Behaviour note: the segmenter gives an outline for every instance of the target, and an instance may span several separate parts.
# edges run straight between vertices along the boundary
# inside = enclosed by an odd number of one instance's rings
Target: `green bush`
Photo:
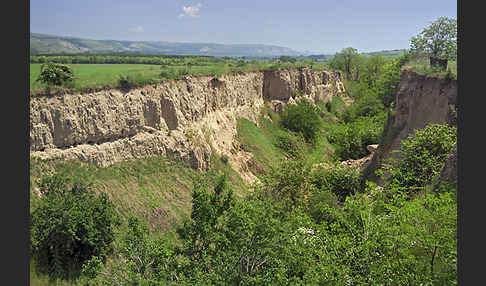
[[[134,83],[133,78],[129,75],[119,75],[118,82],[120,87],[123,88],[129,88],[133,87]]]
[[[390,159],[388,163],[384,165],[380,172],[389,186],[394,187],[409,189],[421,188],[431,183],[434,178],[439,174],[443,166],[448,155],[456,143],[457,139],[456,128],[443,124],[429,124],[423,129],[416,131],[400,142],[401,146],[399,151],[400,159]]]
[[[335,195],[342,203],[346,198],[348,196],[354,194],[360,191],[361,187],[361,174],[356,168],[337,165],[335,165],[329,168],[324,168],[316,169],[312,174],[310,179],[313,185],[321,191],[315,195],[319,196],[324,195],[319,193],[329,191]]]
[[[275,145],[283,151],[287,155],[291,157],[296,158],[301,157],[305,149],[305,143],[302,137],[296,135],[289,132],[281,132],[277,135]]]
[[[377,88],[377,92],[379,97],[382,101],[385,107],[390,107],[395,100],[396,94],[396,90],[400,81],[401,77],[401,69],[410,59],[408,52],[402,56],[398,58],[394,59],[390,62],[384,65],[384,71],[382,76],[378,79],[376,84]]]
[[[381,112],[385,111],[385,108],[382,102],[377,96],[371,94],[367,94],[359,98],[344,111],[342,118],[345,122],[352,122],[356,120],[360,117],[371,117],[377,115]]]
[[[340,124],[334,126],[329,129],[327,136],[329,142],[335,146],[335,154],[342,160],[362,158],[368,154],[367,145],[376,144],[379,142],[384,126],[386,119],[386,112],[382,112],[372,117],[362,117],[353,122]]]
[[[346,106],[344,102],[341,97],[337,96],[333,96],[331,101],[329,102],[329,106],[327,107],[326,105],[328,111],[334,115],[338,118],[341,118],[341,116],[345,110],[346,108]]]
[[[79,284],[86,285],[160,285],[167,284],[175,275],[174,271],[176,262],[173,248],[165,236],[154,238],[150,237],[150,233],[147,225],[135,217],[128,218],[128,230],[123,235],[120,242],[120,247],[116,250],[121,259],[113,261],[109,267],[105,267],[100,260],[96,256],[83,266],[83,275],[91,282],[96,282],[96,284]]]
[[[297,104],[287,105],[283,110],[280,117],[280,123],[283,127],[295,132],[302,133],[307,143],[308,142],[313,142],[317,136],[321,126],[321,119],[319,115],[319,112],[316,106],[305,100],[304,100]]]
[[[55,175],[43,177],[39,184],[40,191],[42,195],[37,206],[31,214],[31,252],[36,264],[36,268],[40,273],[48,274],[50,278],[73,279],[79,277],[83,264],[95,256],[104,260],[112,249],[112,243],[114,239],[114,229],[119,223],[120,219],[108,197],[104,192],[97,196],[86,184],[76,182],[69,188],[67,179],[59,175]]]
[[[71,67],[67,65],[50,62],[41,65],[41,71],[39,77],[35,80],[46,84],[49,86],[61,86],[74,81],[74,75]]]

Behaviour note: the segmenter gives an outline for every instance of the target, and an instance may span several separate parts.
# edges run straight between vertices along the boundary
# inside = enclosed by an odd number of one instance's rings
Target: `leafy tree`
[[[456,143],[457,139],[456,128],[443,124],[429,124],[423,129],[416,131],[400,142],[401,146],[399,151],[400,156],[400,160],[390,159],[389,163],[384,165],[379,173],[383,176],[390,187],[410,189],[422,188],[431,183],[434,178],[439,174],[449,153]]]
[[[342,160],[362,158],[368,154],[366,147],[371,144],[376,144],[378,143],[382,133],[386,119],[386,112],[380,112],[374,116],[364,116],[349,123],[344,123],[333,126],[328,132],[328,141],[335,146],[335,154]],[[366,112],[365,108],[362,112]]]
[[[376,94],[368,93],[359,98],[344,111],[342,118],[346,123],[353,122],[357,120],[361,117],[372,117],[377,115],[385,111],[385,108],[382,102]]]
[[[116,253],[119,259],[115,260],[109,267],[105,267],[99,259],[95,257],[83,265],[83,276],[80,281],[87,280],[91,283],[98,285],[166,285],[170,282],[177,281],[176,266],[174,248],[168,242],[165,236],[155,238],[149,237],[150,233],[148,227],[141,221],[135,217],[128,218],[128,228],[121,240],[120,247],[117,248]],[[92,285],[88,283],[83,284],[82,285]]]
[[[312,183],[317,189],[329,191],[336,195],[336,196],[342,203],[346,198],[346,197],[353,194],[358,192],[361,188],[361,176],[359,172],[356,168],[337,165],[335,165],[329,168],[325,168],[317,169],[319,171],[314,171],[310,179]]]
[[[288,56],[280,56],[279,59],[282,63],[283,62],[295,63],[297,60],[296,58]]]
[[[208,182],[203,179],[194,186],[192,197],[192,203],[191,220],[185,221],[183,226],[177,229],[177,233],[184,242],[179,252],[188,258],[189,262],[185,267],[185,273],[189,274],[195,271],[209,272],[213,265],[213,258],[218,250],[212,245],[219,228],[218,221],[230,208],[234,204],[234,200],[232,190],[227,188],[226,175],[218,176],[213,192],[207,192]]]
[[[377,79],[376,84],[376,89],[378,97],[381,99],[385,107],[390,107],[395,100],[396,94],[396,90],[400,81],[401,75],[401,69],[410,59],[410,54],[406,53],[405,54],[384,64],[383,68],[383,72],[381,76]]]
[[[291,160],[285,160],[276,168],[270,171],[269,173],[262,177],[262,185],[257,186],[258,192],[260,194],[270,198],[284,210],[288,211],[294,208],[301,207],[305,207],[306,203],[306,198],[316,189],[309,177],[310,169],[305,163],[305,158],[294,158]]]
[[[364,70],[363,74],[361,77],[363,80],[367,85],[369,89],[374,89],[376,85],[377,80],[379,79],[383,72],[383,68],[386,62],[386,61],[382,56],[378,55],[375,55],[365,61],[363,70]]]
[[[119,223],[120,219],[108,197],[104,192],[97,196],[86,184],[75,182],[72,187],[68,187],[68,179],[57,174],[50,176],[43,177],[39,184],[40,191],[42,195],[38,205],[31,215],[31,251],[36,264],[36,269],[42,273],[46,273],[52,278],[72,279],[80,276],[81,266],[95,256],[103,261],[111,251],[114,238],[114,229]]]
[[[50,62],[41,65],[41,71],[39,77],[35,80],[46,84],[49,86],[61,86],[66,83],[74,81],[74,75],[71,67],[67,65]]]
[[[284,127],[292,131],[302,133],[307,143],[308,142],[314,142],[317,136],[320,129],[321,123],[321,119],[317,107],[305,99],[297,104],[287,105],[283,110],[280,117],[280,124]]]
[[[457,47],[457,23],[456,19],[444,17],[440,17],[423,30],[419,35],[411,38],[410,45],[411,54],[419,55],[423,54],[435,57],[440,57],[453,60],[456,59]]]
[[[359,55],[357,49],[350,47],[344,48],[341,52],[337,52],[332,60],[331,59],[330,65],[332,68],[337,69],[344,71],[348,80],[352,78],[352,71],[360,64],[361,60]]]

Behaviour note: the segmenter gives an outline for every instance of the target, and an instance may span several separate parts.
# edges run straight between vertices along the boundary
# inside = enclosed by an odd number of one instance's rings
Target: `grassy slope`
[[[260,118],[259,126],[248,120],[243,118],[238,119],[237,132],[238,130],[238,138],[244,149],[253,153],[255,162],[257,166],[252,168],[254,173],[260,173],[278,165],[280,160],[286,159],[283,151],[275,145],[278,134],[290,132],[279,125],[280,116],[267,106],[262,109],[262,115]],[[327,141],[325,132],[326,128],[335,122],[331,114],[325,113],[323,117],[323,128],[314,145],[306,144],[305,149],[308,164],[316,164],[327,161],[332,160],[333,148]]]
[[[35,159],[31,159],[30,166],[30,179],[31,183],[30,198],[30,204],[31,210],[35,208],[38,197],[36,189],[36,181],[44,174],[52,172],[58,172],[73,178],[79,178],[86,182],[91,183],[93,188],[98,192],[103,192],[107,193],[116,206],[118,212],[125,218],[131,215],[137,216],[149,225],[152,235],[157,236],[164,234],[176,242],[175,228],[182,223],[183,219],[188,218],[191,210],[192,190],[194,184],[199,178],[206,177],[213,181],[219,173],[227,173],[229,186],[233,188],[235,195],[241,198],[247,191],[247,187],[238,175],[230,166],[223,163],[217,154],[211,158],[213,169],[204,174],[193,169],[187,164],[179,160],[161,157],[142,158],[118,163],[107,167],[98,167],[92,164],[76,161],[57,162]],[[31,269],[30,273],[31,285],[73,285],[64,281],[50,282],[46,275],[35,274],[31,260]],[[118,233],[123,233],[124,229],[120,229]]]

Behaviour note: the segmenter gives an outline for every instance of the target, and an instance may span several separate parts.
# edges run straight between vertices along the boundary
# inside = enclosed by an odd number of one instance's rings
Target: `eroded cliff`
[[[217,78],[205,76],[188,76],[182,79],[125,91],[115,89],[85,94],[74,94],[57,97],[30,98],[30,146],[31,156],[55,159],[77,159],[105,166],[127,159],[172,154],[191,164],[195,168],[207,171],[213,150],[222,155],[228,155],[230,163],[238,169],[244,169],[239,159],[252,157],[238,147],[236,140],[236,119],[241,116],[256,123],[265,100],[279,100],[284,104],[290,101],[297,92],[313,101],[320,100],[326,102],[334,96],[342,96],[344,91],[339,73],[304,69],[293,69],[289,70],[263,71],[229,74]],[[245,174],[246,179],[251,180],[254,176]]]
[[[370,163],[366,167],[364,171],[366,178],[382,184],[381,180],[373,173],[380,168],[386,159],[391,157],[398,158],[399,154],[391,151],[400,149],[400,141],[404,139],[416,129],[422,129],[429,123],[455,125],[455,107],[457,99],[457,81],[453,79],[443,79],[431,76],[421,75],[409,70],[403,70],[400,82],[397,89],[395,105],[388,119],[381,141],[377,150],[374,154]]]

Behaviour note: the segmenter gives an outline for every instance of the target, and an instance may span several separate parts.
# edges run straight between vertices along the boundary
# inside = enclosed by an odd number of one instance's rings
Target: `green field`
[[[88,88],[105,87],[113,87],[118,85],[118,81],[119,75],[133,75],[142,80],[147,80],[158,78],[161,71],[160,65],[127,64],[71,64],[74,74],[76,78],[74,84],[74,89],[78,91]],[[35,81],[40,74],[41,64],[30,64],[30,88],[32,92],[43,88],[43,84]]]
[[[118,87],[122,86],[120,82],[120,76],[125,77],[127,85],[124,87],[136,87],[160,82],[166,80],[178,79],[187,75],[200,75],[219,76],[233,72],[246,72],[267,69],[307,67],[320,70],[329,68],[326,63],[312,63],[311,65],[301,62],[269,61],[259,61],[255,60],[249,61],[240,60],[229,58],[212,59],[187,57],[177,58],[155,58],[148,59],[164,61],[158,64],[130,63],[80,63],[68,64],[73,70],[75,81],[71,84],[67,84],[60,89],[70,92],[83,92],[87,90]],[[30,63],[30,91],[31,95],[42,94],[46,89],[46,85],[36,81],[40,73],[42,63]],[[64,58],[52,56],[44,58],[43,61],[57,62],[63,62],[69,60],[73,61],[73,57]],[[123,59],[125,60],[142,61],[143,57],[140,59]],[[108,57],[98,57],[102,59],[108,60]],[[55,91],[60,88],[53,88],[50,90]]]

